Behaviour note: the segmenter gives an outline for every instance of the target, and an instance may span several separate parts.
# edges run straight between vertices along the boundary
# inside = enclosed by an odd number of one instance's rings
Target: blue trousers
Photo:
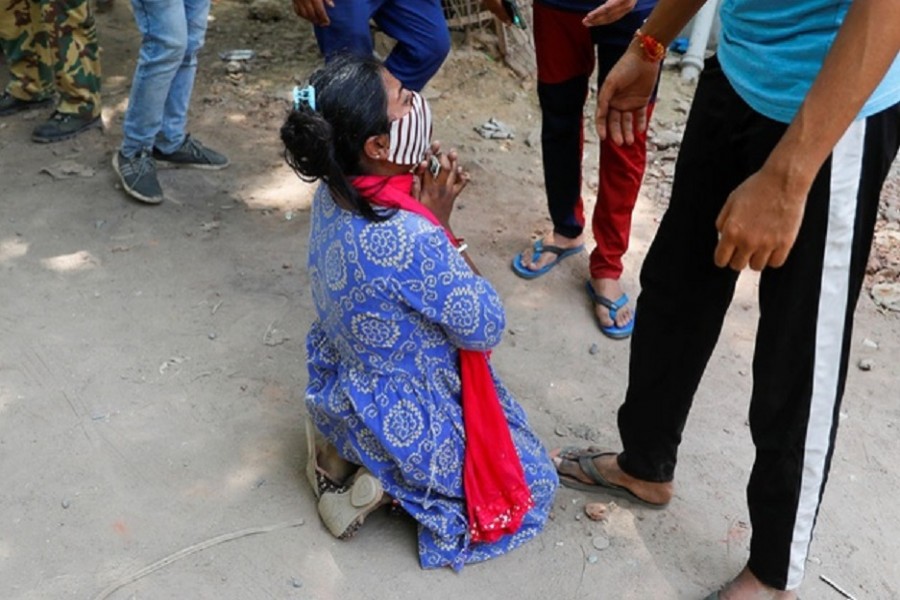
[[[123,127],[124,138],[121,149],[124,156],[131,157],[143,150],[151,150],[154,146],[164,153],[172,153],[180,147],[186,136],[188,108],[197,68],[197,54],[204,44],[210,0],[132,0],[132,9],[142,39]]]
[[[383,31],[397,42],[384,65],[408,89],[417,91],[422,89],[439,68],[450,51],[450,38],[440,0],[339,0],[332,9],[325,6],[331,23],[326,27],[316,26],[315,33],[320,49],[327,60],[338,53],[345,52],[371,57],[374,47],[368,21],[373,20]]]

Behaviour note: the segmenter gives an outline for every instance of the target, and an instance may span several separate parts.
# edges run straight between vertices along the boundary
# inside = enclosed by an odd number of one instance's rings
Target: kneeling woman
[[[311,450],[308,473],[319,497],[319,514],[334,535],[348,538],[371,510],[392,499],[419,523],[419,556],[423,567],[461,566],[503,554],[538,534],[547,520],[558,481],[554,467],[519,406],[489,367],[486,351],[499,343],[506,319],[499,295],[469,262],[465,244],[452,235],[449,222],[454,200],[468,180],[453,151],[445,154],[430,143],[431,115],[424,98],[406,89],[375,60],[342,56],[313,74],[308,87],[295,90],[295,105],[281,131],[287,161],[303,180],[322,180],[313,200],[308,267],[317,317],[307,338],[309,381],[306,392],[307,411],[327,444]]]

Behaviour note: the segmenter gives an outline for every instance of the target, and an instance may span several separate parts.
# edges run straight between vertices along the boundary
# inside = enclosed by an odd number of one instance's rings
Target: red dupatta
[[[517,532],[524,516],[533,506],[533,500],[499,400],[488,364],[488,353],[459,348],[458,352],[462,392],[462,405],[466,442],[463,472],[463,486],[468,515],[471,542],[495,542],[503,536]],[[419,215],[436,225],[441,226],[434,214],[410,194],[413,183],[413,174],[390,176],[360,176],[351,180],[354,187],[372,204],[411,212]],[[460,242],[444,227],[444,232],[455,247]]]

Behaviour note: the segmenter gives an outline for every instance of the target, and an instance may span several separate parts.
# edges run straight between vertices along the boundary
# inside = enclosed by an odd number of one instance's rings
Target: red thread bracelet
[[[642,58],[648,62],[659,62],[663,60],[667,54],[667,50],[665,46],[655,38],[649,35],[642,33],[640,29],[636,29],[634,36],[637,39],[642,50]]]

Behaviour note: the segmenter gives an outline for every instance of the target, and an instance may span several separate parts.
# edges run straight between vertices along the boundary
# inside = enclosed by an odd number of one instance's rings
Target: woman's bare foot
[[[719,593],[719,600],[796,600],[797,594],[793,591],[778,590],[762,583],[746,566],[737,577],[722,589]]]
[[[316,460],[319,468],[328,479],[339,484],[343,484],[352,475],[356,473],[359,466],[343,459],[338,453],[337,449],[328,442],[323,442],[318,448]]]
[[[306,423],[307,437],[307,449],[308,455],[306,469],[306,476],[317,497],[326,492],[338,491],[346,487],[346,483],[357,470],[359,466],[344,460],[339,454],[336,448],[316,433],[312,421],[308,419]]]
[[[609,309],[599,303],[595,303],[594,310],[601,324],[605,327],[609,327],[614,324],[618,327],[623,327],[631,321],[633,314],[630,303],[616,311],[616,317],[614,322],[610,317],[610,313]],[[598,295],[603,296],[614,302],[620,298],[623,292],[618,279],[603,278],[595,279],[591,278],[591,284],[594,290]]]
[[[674,487],[672,482],[650,482],[635,478],[622,471],[618,464],[617,455],[611,453],[593,458],[594,466],[606,481],[625,488],[640,499],[650,504],[664,505],[672,499]],[[595,484],[590,477],[582,471],[577,461],[569,460],[560,457],[561,450],[550,451],[550,455],[559,473],[570,476],[588,484]]]
[[[560,259],[558,255],[551,252],[542,252],[536,261],[533,260],[534,248],[530,245],[529,248],[522,252],[522,265],[527,269],[533,271],[537,271],[550,264]],[[541,239],[544,246],[554,246],[564,249],[568,249],[577,247],[583,245],[583,235],[576,238],[568,238],[550,231]]]

